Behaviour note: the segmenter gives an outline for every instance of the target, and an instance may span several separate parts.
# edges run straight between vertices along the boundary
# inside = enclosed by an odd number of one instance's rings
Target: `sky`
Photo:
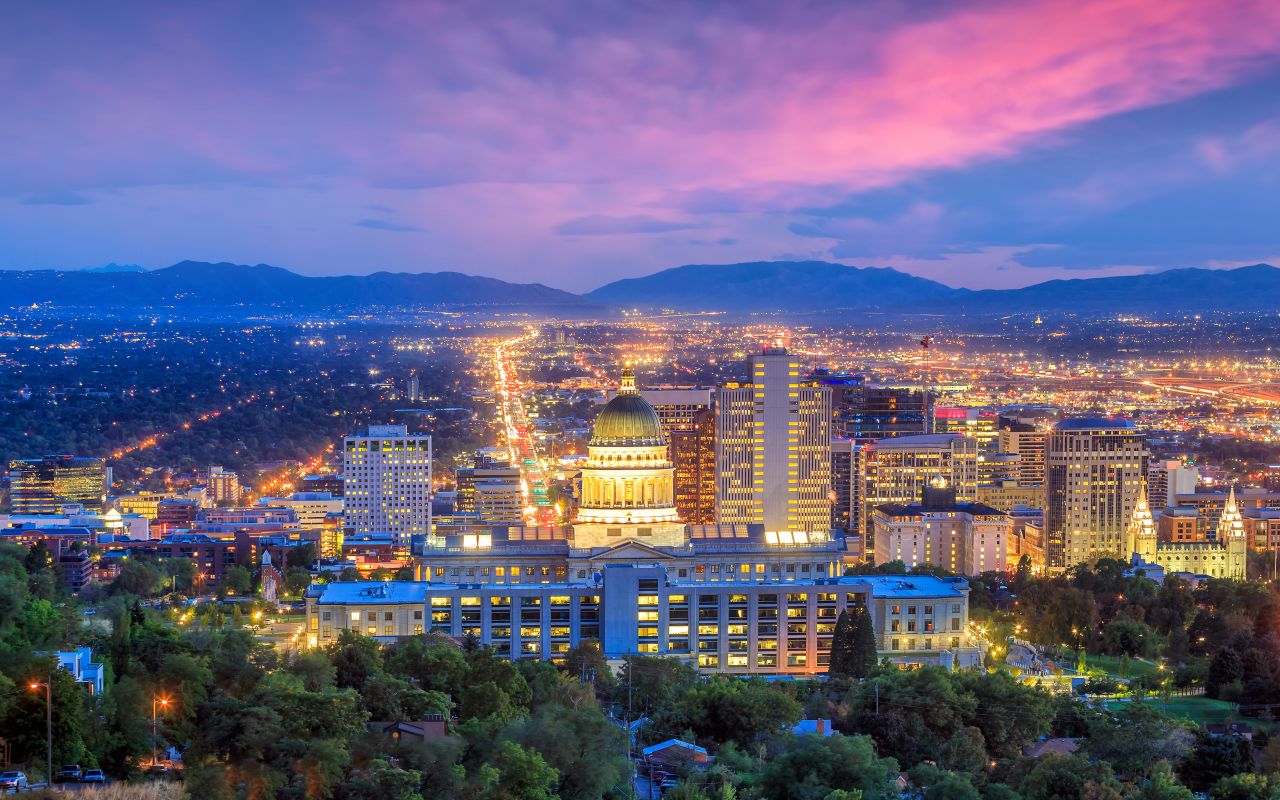
[[[114,262],[160,267],[185,259],[273,264],[311,275],[452,270],[579,291],[682,264],[802,259],[894,267],[955,286],[984,288],[1192,266],[1226,267],[1280,259],[1280,8],[1275,0],[1017,0],[1009,2],[821,2],[534,0],[475,2],[80,2],[12,4],[0,26],[0,267],[83,268]]]

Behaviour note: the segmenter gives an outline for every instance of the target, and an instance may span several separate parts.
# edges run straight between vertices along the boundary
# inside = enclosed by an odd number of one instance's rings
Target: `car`
[[[55,774],[54,779],[54,783],[66,783],[79,782],[83,776],[83,771],[79,764],[63,764]]]
[[[106,780],[103,771],[99,769],[89,769],[84,772],[82,780],[86,783],[105,783]]]
[[[0,774],[0,788],[7,789],[24,789],[29,787],[29,781],[26,775],[20,771],[6,771]]]

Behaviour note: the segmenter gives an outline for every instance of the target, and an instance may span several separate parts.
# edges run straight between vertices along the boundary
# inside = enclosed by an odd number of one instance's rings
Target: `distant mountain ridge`
[[[615,281],[583,295],[587,298],[605,304],[634,307],[751,312],[766,311],[873,310],[893,313],[946,312],[985,314],[1063,312],[1094,314],[1205,311],[1263,311],[1280,309],[1280,270],[1266,263],[1229,269],[1184,268],[1133,276],[1084,278],[1050,281],[1018,289],[972,290],[952,287],[890,268],[856,267],[818,261],[781,261],[720,265],[690,265],[668,269],[644,277]]]
[[[1264,264],[1221,270],[1186,268],[1133,276],[1054,280],[1018,289],[967,290],[884,267],[856,267],[820,261],[786,261],[673,267],[647,276],[616,281],[580,296],[540,284],[520,284],[454,272],[424,273],[381,272],[357,276],[309,277],[274,266],[186,261],[152,271],[114,265],[91,270],[0,270],[0,309],[39,304],[107,310],[174,306],[221,308],[487,307],[561,308],[581,315],[603,307],[751,312],[878,311],[888,313],[964,313],[991,315],[1014,313],[1143,314],[1176,312],[1280,310],[1280,269]]]
[[[52,270],[0,271],[0,306],[13,307],[40,303],[106,309],[140,306],[183,305],[201,307],[250,306],[286,306],[298,308],[378,306],[590,306],[582,297],[540,284],[519,284],[454,272],[424,273],[399,273],[381,272],[358,276],[309,277],[274,266],[184,261],[169,267],[148,271],[96,270]]]

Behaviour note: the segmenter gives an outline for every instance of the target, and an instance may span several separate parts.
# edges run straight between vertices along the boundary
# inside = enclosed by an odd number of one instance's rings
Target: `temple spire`
[[[1237,537],[1243,538],[1245,534],[1243,519],[1238,507],[1234,487],[1232,486],[1218,522],[1217,539],[1222,540]]]

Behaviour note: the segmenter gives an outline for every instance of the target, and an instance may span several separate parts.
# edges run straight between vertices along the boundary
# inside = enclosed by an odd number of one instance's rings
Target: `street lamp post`
[[[157,764],[157,705],[167,708],[170,701],[168,697],[160,697],[153,694],[152,711],[152,765]]]
[[[36,692],[42,685],[45,689],[46,699],[46,714],[47,746],[46,750],[47,762],[47,771],[46,782],[51,785],[53,781],[52,758],[52,717],[51,690],[52,674],[44,683],[33,681],[29,687]]]

